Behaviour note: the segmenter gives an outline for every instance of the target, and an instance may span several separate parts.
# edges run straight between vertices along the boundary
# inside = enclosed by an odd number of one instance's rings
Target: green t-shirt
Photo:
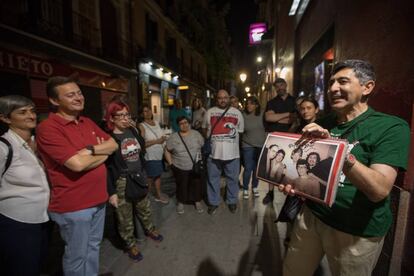
[[[410,131],[407,123],[403,120],[397,117],[374,111],[371,107],[368,110],[353,120],[344,124],[337,125],[336,120],[336,116],[329,116],[319,121],[320,125],[330,130],[331,135],[334,137],[346,136],[352,148],[351,152],[356,158],[360,162],[368,166],[372,164],[385,164],[405,170],[407,166],[408,158],[408,151],[410,136]],[[315,215],[326,224],[336,229],[353,235],[365,237],[375,237],[384,236],[387,232],[392,222],[392,215],[390,207],[390,200],[389,196],[380,202],[371,202],[366,195],[360,191],[342,174],[337,193],[335,202],[331,208],[313,202],[307,201],[307,204]],[[355,124],[357,124],[351,131],[347,131]]]

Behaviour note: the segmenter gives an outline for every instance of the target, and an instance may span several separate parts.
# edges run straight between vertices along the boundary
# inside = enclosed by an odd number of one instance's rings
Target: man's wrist
[[[91,155],[95,155],[95,149],[93,145],[87,145],[85,148],[90,151],[91,151]]]
[[[356,159],[354,155],[350,153],[345,157],[344,168],[349,169],[351,169],[355,164],[357,160]]]

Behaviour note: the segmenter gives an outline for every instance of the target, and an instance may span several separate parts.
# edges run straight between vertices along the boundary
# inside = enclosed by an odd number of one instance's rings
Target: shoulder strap
[[[0,141],[6,144],[8,148],[8,153],[6,162],[4,170],[2,173],[2,177],[4,175],[7,170],[10,166],[12,161],[13,151],[13,149],[9,141],[6,139],[2,137],[0,137]]]
[[[151,127],[151,126],[144,122],[142,123],[147,126],[147,130],[148,129],[153,133],[157,140],[159,138],[157,134],[155,132]]]
[[[121,141],[115,136],[113,132],[109,135],[115,140],[118,145],[118,149],[112,154],[117,155],[118,155],[122,169],[126,172],[128,171],[128,167],[125,160],[123,159],[121,151]]]
[[[219,122],[224,116],[230,108],[231,106],[229,105],[221,115],[212,128],[210,132],[210,134],[208,138],[208,139],[212,139],[211,138],[213,131]]]
[[[190,157],[190,158],[192,162],[194,166],[195,164],[195,163],[194,159],[193,159],[191,154],[187,146],[179,132],[177,132],[177,133],[181,140],[184,145],[187,152]]]
[[[132,133],[137,140],[140,145],[141,149],[140,151],[140,155],[141,163],[144,164],[145,159],[144,157],[146,153],[145,144],[145,140],[141,135],[141,130],[135,127],[132,127],[130,128]]]

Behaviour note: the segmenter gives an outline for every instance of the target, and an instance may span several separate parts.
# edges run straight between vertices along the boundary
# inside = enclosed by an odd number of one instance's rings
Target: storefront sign
[[[128,92],[129,79],[121,77],[113,77],[106,73],[101,74],[94,71],[90,71],[79,68],[75,65],[56,62],[35,56],[20,53],[0,48],[0,71],[7,71],[39,78],[47,79],[52,76],[69,76],[76,80],[79,84],[118,92]]]
[[[0,49],[0,68],[5,70],[18,71],[38,76],[49,77],[53,75],[54,71],[54,66],[49,62],[36,57],[25,55],[20,54],[7,51]]]
[[[266,24],[264,23],[255,23],[250,25],[249,36],[249,40],[250,44],[259,44],[261,41],[262,37],[266,31]]]

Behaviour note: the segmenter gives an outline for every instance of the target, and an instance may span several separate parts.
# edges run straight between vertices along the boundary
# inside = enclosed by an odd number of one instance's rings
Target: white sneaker
[[[177,213],[180,214],[184,214],[184,205],[181,203],[177,203],[176,210]]]
[[[195,203],[195,207],[198,213],[202,213],[204,211],[202,207],[202,205],[200,201],[196,202]]]
[[[259,188],[253,188],[253,191],[254,197],[259,197],[260,195],[258,189]]]
[[[161,194],[160,193],[160,197],[156,197],[155,195],[154,199],[156,202],[160,202],[164,204],[168,204],[169,203],[169,199],[167,195]]]
[[[249,199],[249,191],[247,190],[243,190],[243,199]]]

